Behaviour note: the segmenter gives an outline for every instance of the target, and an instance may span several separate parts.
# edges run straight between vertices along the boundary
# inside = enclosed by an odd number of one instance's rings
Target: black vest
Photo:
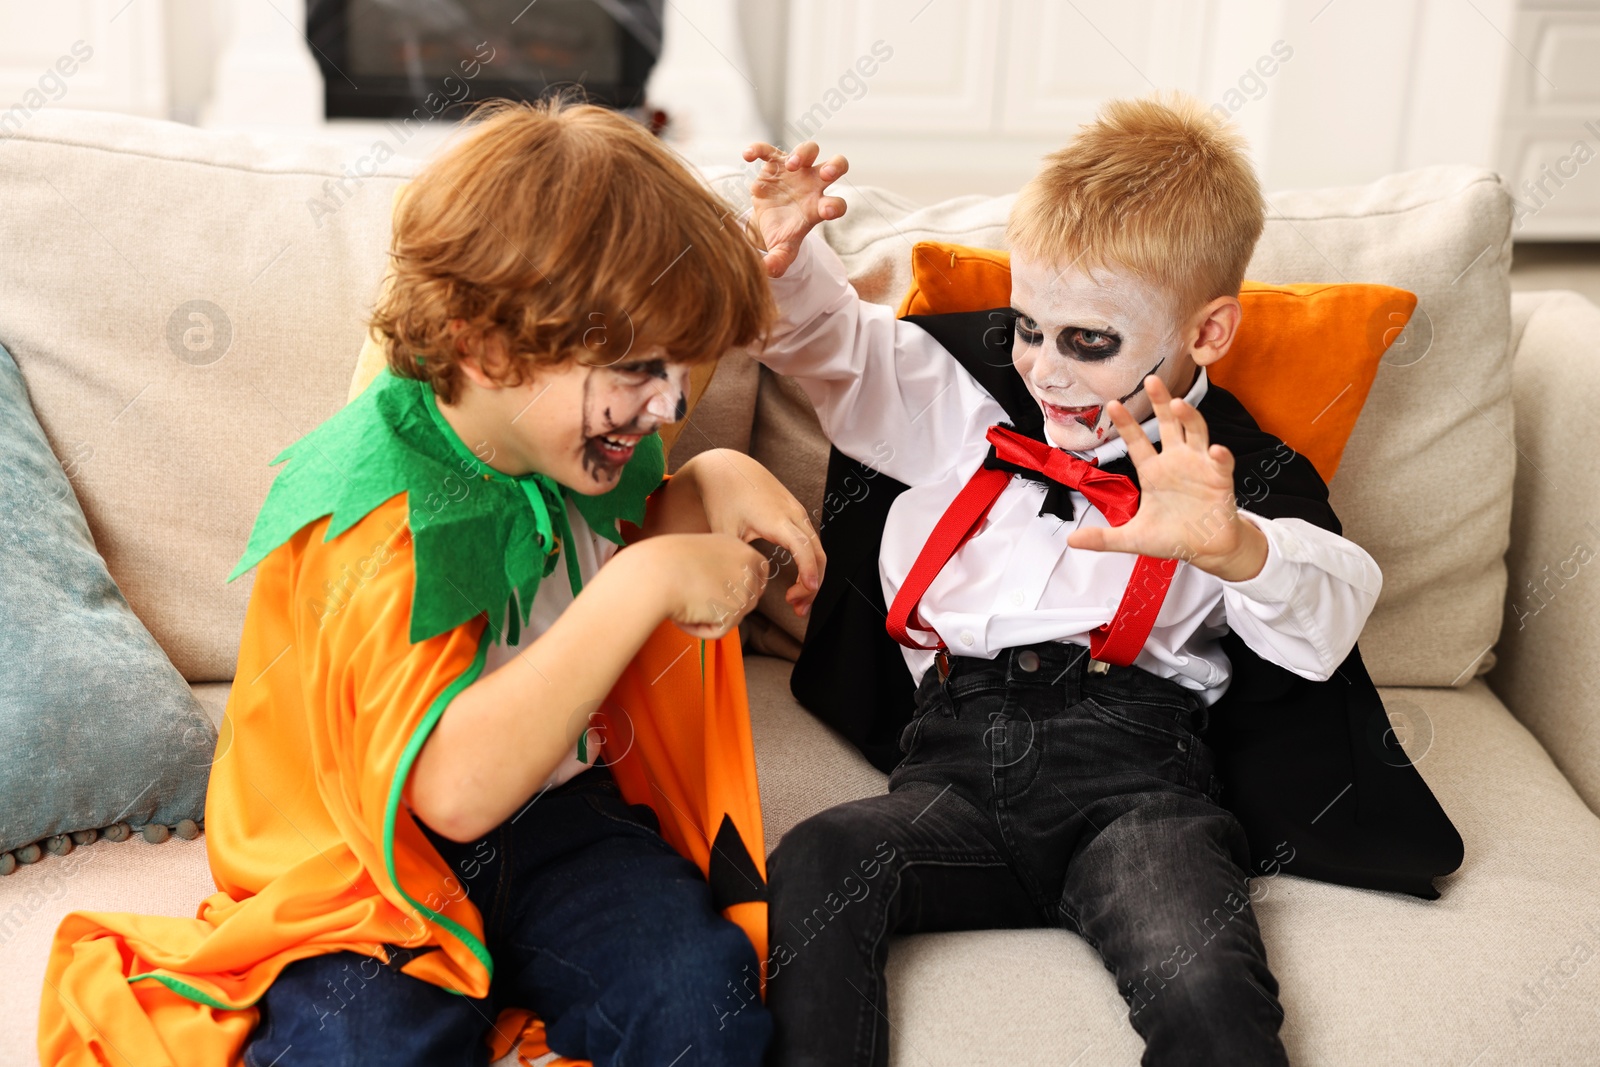
[[[1464,853],[1459,834],[1401,748],[1356,647],[1327,682],[1311,682],[1260,658],[1231,631],[1220,640],[1232,666],[1231,686],[1211,710],[1205,738],[1217,756],[1225,803],[1247,831],[1256,872],[1271,866],[1305,877],[1433,899],[1439,895],[1431,880],[1458,868]],[[914,713],[915,685],[899,648],[885,630],[886,607],[877,570],[883,527],[891,503],[906,486],[832,449],[825,497],[839,504],[826,515],[820,533],[828,563],[790,684],[796,700],[858,747],[871,763],[887,773],[899,760],[898,737]],[[1261,428],[1233,395],[1211,383],[1199,406],[1212,440],[1234,453],[1237,506],[1267,518],[1295,517],[1339,534],[1325,484],[1310,461]],[[1001,406],[1019,431],[1036,437],[1043,434],[1043,415],[1010,362],[1014,311],[998,310],[907,318],[937,340]],[[1138,480],[1126,455],[1104,466]]]

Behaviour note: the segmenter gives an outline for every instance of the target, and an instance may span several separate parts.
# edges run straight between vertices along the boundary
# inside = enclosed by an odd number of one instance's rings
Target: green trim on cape
[[[386,802],[382,845],[385,870],[394,888],[405,900],[438,926],[448,931],[464,944],[483,965],[491,980],[494,972],[493,958],[484,942],[458,923],[414,898],[400,882],[396,868],[394,846],[394,833],[405,784],[417,757],[447,707],[460,691],[478,679],[484,667],[490,642],[490,630],[486,628],[481,634],[473,662],[438,695],[408,741],[394,772]],[[457,994],[461,991],[444,987]]]
[[[569,501],[597,534],[621,545],[618,519],[642,526],[646,497],[660,485],[665,473],[664,451],[658,433],[642,439],[614,489],[595,497],[577,494],[539,472],[514,477],[489,467],[469,449],[441,416],[428,383],[396,376],[386,367],[356,399],[281,452],[271,463],[289,462],[276,477],[257,516],[243,556],[226,580],[233,581],[310,523],[331,515],[324,541],[331,541],[395,495],[406,491],[416,564],[409,639],[413,644],[453,629],[486,611],[496,642],[501,640],[499,621],[505,619],[505,643],[516,644],[529,615],[540,580],[553,572],[562,546],[572,539],[565,509]],[[582,587],[574,553],[564,553],[574,594]]]

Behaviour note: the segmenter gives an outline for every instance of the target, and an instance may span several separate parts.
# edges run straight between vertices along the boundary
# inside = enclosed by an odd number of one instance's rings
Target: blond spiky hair
[[[1249,261],[1264,226],[1265,204],[1245,141],[1235,127],[1186,93],[1164,92],[1141,98],[1110,101],[1065,147],[1047,156],[1039,173],[1019,192],[1005,233],[1012,252],[1061,268],[1119,267],[1129,269],[1179,296],[1185,314],[1219,296],[1237,296]]]

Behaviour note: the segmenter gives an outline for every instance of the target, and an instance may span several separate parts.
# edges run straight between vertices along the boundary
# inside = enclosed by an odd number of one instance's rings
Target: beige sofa
[[[1600,889],[1600,609],[1591,557],[1600,550],[1600,434],[1592,404],[1600,394],[1600,310],[1571,293],[1509,294],[1511,206],[1505,185],[1486,171],[1435,167],[1356,188],[1278,194],[1250,276],[1267,281],[1364,280],[1399,285],[1420,294],[1418,320],[1387,357],[1332,488],[1347,534],[1373,552],[1387,581],[1361,646],[1411,755],[1462,833],[1467,857],[1435,903],[1281,877],[1268,880],[1259,912],[1283,995],[1290,1057],[1302,1065],[1600,1063]],[[214,715],[227,698],[250,579],[223,585],[272,477],[269,459],[344,403],[384,259],[391,194],[413,167],[398,158],[353,181],[346,165],[373,154],[372,145],[244,138],[101,114],[40,112],[0,151],[0,340],[17,358],[53,447],[82,458],[73,480],[100,549],[132,605]],[[891,952],[895,1064],[1134,1064],[1141,1051],[1108,975],[1081,940],[1060,931],[950,933],[902,939]],[[38,993],[49,939],[61,915],[76,908],[188,915],[211,889],[201,840],[102,842],[0,878],[0,1065],[33,1064]],[[831,803],[883,790],[885,779],[789,698],[786,660],[801,633],[773,584],[763,614],[749,620],[749,676],[769,850],[794,822]],[[825,445],[799,390],[737,354],[726,359],[674,451],[674,462],[715,443],[751,450],[818,510]],[[886,193],[849,186],[850,214],[828,230],[866,298],[894,303],[906,286],[910,243],[925,236],[998,246],[1007,200],[973,197],[920,209]],[[174,311],[193,299],[213,302],[229,326],[226,349],[180,360],[168,340]],[[723,174],[718,185],[737,197],[739,175]]]

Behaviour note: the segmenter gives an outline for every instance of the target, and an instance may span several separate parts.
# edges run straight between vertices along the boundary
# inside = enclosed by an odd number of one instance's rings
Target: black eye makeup
[[[1066,327],[1057,335],[1056,344],[1061,354],[1082,362],[1097,362],[1111,358],[1121,350],[1122,338],[1111,331],[1076,327]],[[1017,338],[1022,344],[1030,346],[1042,344],[1044,336],[1036,321],[1019,310],[1012,308],[1015,315],[1015,330]]]
[[[1111,332],[1073,327],[1067,327],[1057,337],[1057,347],[1062,354],[1081,361],[1092,362],[1111,358],[1119,352],[1121,345],[1121,338]]]
[[[1030,346],[1039,344],[1043,341],[1043,336],[1034,320],[1013,308],[1016,316],[1015,321],[1016,334],[1020,342]]]
[[[652,378],[662,380],[666,380],[668,374],[666,361],[658,359],[617,365],[611,368],[618,373],[633,376],[640,381]]]

